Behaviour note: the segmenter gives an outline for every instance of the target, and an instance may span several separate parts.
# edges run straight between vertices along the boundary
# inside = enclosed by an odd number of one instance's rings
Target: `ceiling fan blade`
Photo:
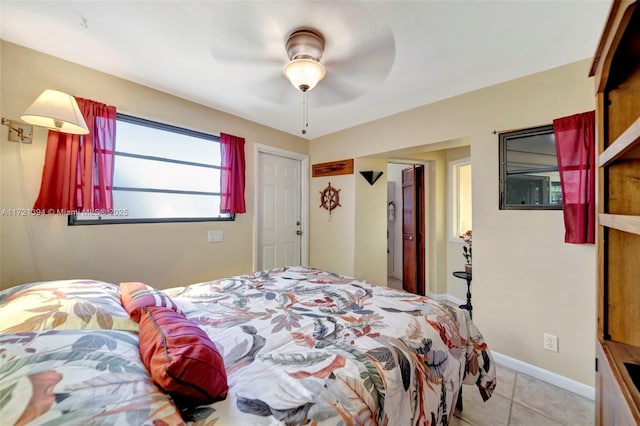
[[[317,87],[309,93],[309,97],[313,99],[313,103],[320,107],[335,105],[349,102],[359,97],[365,92],[365,88],[353,85],[349,81],[334,73],[327,75],[323,80],[319,82]]]
[[[320,82],[316,88],[308,92],[309,102],[317,107],[322,107],[346,103],[360,96],[365,92],[365,88],[358,88],[349,83],[344,81],[337,76],[328,76]],[[296,105],[302,103],[302,92],[294,88],[284,76],[275,74],[270,77],[250,85],[249,90],[258,97],[278,105]]]
[[[337,57],[332,57],[329,47],[327,49],[326,61],[327,73],[337,74],[342,78],[349,78],[350,82],[362,86],[367,86],[383,81],[389,74],[394,64],[396,51],[395,46],[395,40],[393,34],[390,29],[384,28],[373,34],[364,36],[359,39],[354,46],[341,54]]]
[[[232,33],[226,34],[217,34],[210,44],[210,51],[213,58],[219,63],[232,65],[236,64],[241,65],[254,64],[258,63],[265,64],[283,64],[286,60],[286,53],[283,47],[281,53],[270,51],[263,46],[264,40],[262,40],[253,32],[245,30],[237,30]]]
[[[210,51],[215,60],[224,64],[249,64],[260,63],[283,64],[287,59],[282,37],[281,31],[273,26],[262,10],[265,6],[256,8],[252,7],[240,7],[234,2],[214,2],[216,21],[210,31]]]
[[[249,89],[253,94],[262,99],[278,105],[293,105],[301,102],[302,98],[301,92],[295,89],[283,75],[272,74],[272,76],[249,85]]]

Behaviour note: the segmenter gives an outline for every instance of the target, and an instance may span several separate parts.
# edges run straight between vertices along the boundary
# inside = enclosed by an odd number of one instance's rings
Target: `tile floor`
[[[387,283],[388,287],[390,287],[396,289],[403,289],[403,284],[402,280],[400,280],[394,277],[388,277],[388,281]]]
[[[510,369],[501,365],[497,365],[497,384],[494,394],[487,402],[483,402],[479,393],[474,386],[463,385],[463,411],[455,411],[450,423],[451,426],[556,426],[560,425],[571,426],[594,425],[595,421],[595,405],[593,401],[547,383]],[[390,277],[387,285],[393,288],[402,288],[402,281]]]
[[[488,401],[483,402],[478,391],[473,386],[463,385],[463,411],[455,411],[450,426],[496,426],[505,425],[514,426],[518,425],[529,426],[554,426],[558,425],[571,426],[594,425],[595,419],[595,408],[594,401],[572,393],[565,390],[510,369],[501,365],[497,365],[497,385],[494,393]]]

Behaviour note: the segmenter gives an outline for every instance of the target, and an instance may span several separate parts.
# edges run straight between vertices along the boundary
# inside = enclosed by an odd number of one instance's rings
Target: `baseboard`
[[[466,306],[466,300],[460,299],[450,295],[447,295],[447,300],[452,303],[457,305],[461,305],[465,304]]]
[[[427,291],[426,296],[437,301],[447,301],[452,303],[453,304],[459,305],[466,304],[466,301],[455,297],[448,294],[437,294],[429,292],[428,293]]]
[[[497,352],[491,351],[495,362],[519,372],[548,383],[569,391],[589,399],[595,400],[595,388],[558,374],[527,363]]]
[[[448,300],[448,295],[446,294],[437,294],[427,291],[426,294],[426,296],[434,300],[439,301]]]

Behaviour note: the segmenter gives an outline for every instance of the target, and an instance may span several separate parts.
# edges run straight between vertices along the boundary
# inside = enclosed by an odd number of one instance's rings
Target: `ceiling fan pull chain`
[[[306,91],[302,92],[303,97],[302,108],[303,108],[302,115],[303,115],[302,120],[303,121],[302,126],[303,128],[301,132],[303,135],[307,133],[308,123],[308,93],[309,92]]]
[[[304,121],[305,129],[306,129],[310,126],[308,125],[309,117],[309,109],[308,92],[306,92],[304,93],[305,113],[305,117]]]

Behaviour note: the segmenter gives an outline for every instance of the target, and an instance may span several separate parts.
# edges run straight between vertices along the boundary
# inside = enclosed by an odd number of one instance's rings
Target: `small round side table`
[[[467,295],[466,293],[467,300],[466,304],[461,305],[458,307],[465,309],[469,311],[470,317],[472,320],[472,311],[473,309],[471,301],[471,296],[470,287],[472,280],[472,273],[468,273],[464,271],[457,271],[452,273],[454,277],[466,280],[467,288]]]

